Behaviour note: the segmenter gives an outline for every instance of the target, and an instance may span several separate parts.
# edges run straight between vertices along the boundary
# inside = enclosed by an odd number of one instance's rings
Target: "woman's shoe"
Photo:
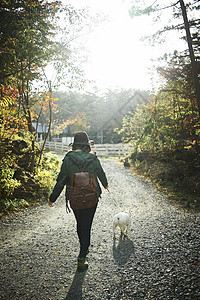
[[[82,257],[84,258],[78,258],[78,263],[77,270],[79,271],[83,271],[87,270],[88,266],[88,262],[86,257]]]

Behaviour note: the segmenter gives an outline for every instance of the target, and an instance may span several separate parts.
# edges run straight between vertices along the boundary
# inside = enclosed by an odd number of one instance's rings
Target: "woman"
[[[101,189],[97,178],[98,177],[104,188],[108,189],[108,184],[106,176],[98,158],[94,154],[90,153],[91,149],[89,140],[88,136],[86,132],[77,132],[74,138],[74,142],[72,146],[72,151],[68,152],[63,161],[60,172],[57,179],[57,182],[50,196],[48,204],[51,208],[58,197],[62,191],[65,185],[67,186],[66,191],[66,200],[67,210],[70,211],[68,205],[68,201],[70,193],[70,183],[73,173],[76,173],[80,171],[78,165],[82,166],[85,165],[84,172],[88,172],[94,175],[97,185],[97,191],[99,198],[101,194]],[[82,271],[88,268],[88,264],[87,259],[88,249],[90,245],[90,236],[92,223],[95,212],[97,207],[97,202],[95,205],[89,208],[83,209],[73,209],[77,224],[77,232],[80,244],[80,252],[78,258],[78,270]]]

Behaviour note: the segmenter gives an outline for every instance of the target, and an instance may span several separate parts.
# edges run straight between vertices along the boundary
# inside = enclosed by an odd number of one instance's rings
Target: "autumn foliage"
[[[1,35],[0,36],[0,162],[0,211],[7,210],[10,205],[18,206],[15,198],[22,203],[23,196],[16,195],[16,191],[25,191],[29,185],[42,188],[38,182],[36,182],[35,177],[38,172],[38,168],[44,163],[42,159],[39,167],[38,162],[38,157],[40,150],[36,142],[36,132],[33,126],[33,120],[38,119],[39,115],[35,111],[34,107],[40,103],[45,111],[47,106],[53,106],[54,98],[48,96],[48,90],[44,97],[34,92],[33,85],[33,81],[39,79],[42,69],[52,57],[52,39],[54,35],[55,24],[53,20],[59,4],[57,1],[50,3],[46,1],[5,1],[1,1],[0,14]],[[25,198],[32,198],[30,189]]]
[[[124,133],[124,141],[135,143],[137,151],[146,150],[152,152],[160,150],[192,149],[199,152],[200,134],[200,121],[196,99],[193,80],[190,68],[188,64],[182,64],[179,62],[178,64],[174,64],[170,67],[158,70],[160,74],[164,79],[164,84],[160,88],[160,89],[145,105],[138,107],[136,113],[127,115],[124,119],[122,129],[117,132]]]

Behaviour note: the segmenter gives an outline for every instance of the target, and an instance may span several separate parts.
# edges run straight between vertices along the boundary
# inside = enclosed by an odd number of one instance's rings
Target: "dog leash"
[[[112,200],[113,200],[120,210],[122,210],[117,202],[112,195],[109,189],[107,187],[107,191],[110,193]]]

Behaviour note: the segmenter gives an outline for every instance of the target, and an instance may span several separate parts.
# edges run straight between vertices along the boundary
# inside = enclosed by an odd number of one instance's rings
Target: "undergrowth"
[[[143,177],[147,180],[151,180],[152,183],[155,184],[158,189],[165,192],[168,196],[169,200],[173,201],[175,204],[179,205],[183,208],[192,210],[196,211],[200,211],[200,157],[199,153],[187,150],[176,150],[174,151],[160,151],[156,153],[142,152],[136,155],[131,155],[131,170],[138,175]]]
[[[30,163],[32,151],[29,139],[18,137],[8,141],[8,140],[0,143],[0,210],[0,216],[21,210],[26,207],[36,205],[47,200],[55,181],[60,168],[60,161],[56,156],[49,153],[44,153],[39,166],[36,161],[36,165],[33,171],[30,171]],[[36,157],[37,157],[39,149],[36,144]]]

